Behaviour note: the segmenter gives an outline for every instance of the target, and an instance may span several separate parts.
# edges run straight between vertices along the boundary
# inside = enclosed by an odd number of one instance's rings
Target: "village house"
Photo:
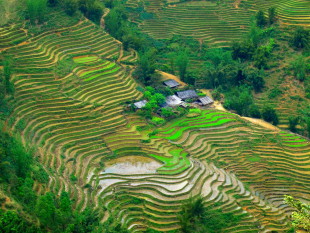
[[[210,105],[214,103],[213,99],[208,96],[204,96],[206,97],[202,97],[198,98],[198,104],[203,106]]]
[[[187,90],[183,91],[177,92],[177,96],[183,100],[192,99],[197,99],[198,97],[198,96],[195,90]]]
[[[134,107],[137,109],[141,109],[142,108],[147,104],[147,100],[142,100],[134,103]]]
[[[182,99],[175,95],[171,95],[171,96],[166,97],[166,105],[170,107],[174,107],[178,106],[183,102]]]
[[[179,86],[180,85],[177,81],[173,79],[168,79],[170,80],[167,80],[163,82],[164,84],[165,85],[170,88],[174,88]]]

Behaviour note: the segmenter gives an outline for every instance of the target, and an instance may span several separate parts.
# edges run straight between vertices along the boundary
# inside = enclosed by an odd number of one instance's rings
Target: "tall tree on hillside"
[[[266,19],[263,11],[261,10],[259,10],[256,15],[256,25],[259,27],[263,27],[267,24],[267,20]]]
[[[290,66],[294,73],[295,78],[300,81],[305,81],[307,74],[308,69],[307,64],[304,57],[301,55],[294,59],[290,65]]]
[[[187,71],[189,62],[188,56],[186,52],[187,51],[181,51],[177,57],[176,60],[176,64],[178,68],[179,74],[181,80],[186,82]]]
[[[5,94],[11,94],[13,92],[13,88],[12,84],[10,80],[12,75],[12,61],[11,57],[5,57],[3,62],[3,66],[4,82],[5,90]]]
[[[37,23],[41,23],[44,21],[47,9],[47,0],[27,0],[27,10],[29,18],[32,24]]]
[[[52,7],[54,7],[58,4],[59,0],[48,0],[48,5]]]
[[[297,116],[298,117],[294,116],[290,116],[289,119],[289,127],[290,131],[294,132],[298,131],[297,130],[296,126],[299,124],[300,118]]]
[[[293,45],[297,48],[309,48],[310,46],[310,31],[299,26],[300,27],[297,27],[293,33],[292,42]]]
[[[134,73],[134,77],[135,76],[142,82],[146,85],[150,85],[152,83],[152,79],[154,76],[155,72],[156,54],[156,50],[154,49],[150,49],[148,50],[140,53],[139,56],[138,65]]]
[[[246,41],[236,42],[238,41],[233,42],[232,47],[232,58],[235,60],[240,59],[244,61],[244,60],[248,60],[252,58],[253,54],[254,54],[255,48],[254,44],[250,41],[248,40],[244,40]]]
[[[46,226],[50,228],[53,228],[55,221],[56,213],[56,209],[54,199],[54,195],[51,193],[49,192],[39,198],[36,205],[36,211],[37,215],[39,218],[41,223]]]
[[[71,16],[74,15],[77,10],[78,10],[79,4],[78,5],[78,0],[64,0],[63,5],[64,5],[64,9],[67,14]]]
[[[271,25],[276,22],[277,18],[276,13],[276,8],[274,7],[272,7],[268,9],[268,17],[269,25]]]
[[[275,110],[275,108],[274,110],[271,106],[267,106],[263,109],[262,114],[262,116],[265,121],[270,122],[274,125],[278,125],[279,121],[278,116]]]

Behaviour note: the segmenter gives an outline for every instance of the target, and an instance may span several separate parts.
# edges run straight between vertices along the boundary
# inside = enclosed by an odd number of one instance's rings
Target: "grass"
[[[251,156],[253,157],[248,157],[247,160],[251,162],[260,162],[261,160],[262,159],[258,156]]]

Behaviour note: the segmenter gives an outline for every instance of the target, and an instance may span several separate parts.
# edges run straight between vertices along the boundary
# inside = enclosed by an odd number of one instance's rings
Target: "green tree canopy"
[[[278,116],[275,110],[275,109],[270,106],[266,106],[263,110],[262,112],[262,116],[265,121],[270,122],[275,125],[277,125],[279,122]]]
[[[292,225],[295,227],[308,231],[310,231],[310,205],[304,203],[299,200],[294,198],[294,197],[287,195],[285,195],[284,198],[284,203],[285,203],[293,208],[294,208],[294,212],[292,214]]]
[[[264,12],[261,10],[259,10],[256,15],[256,23],[258,27],[262,27],[266,26],[267,22],[266,18],[265,17]]]

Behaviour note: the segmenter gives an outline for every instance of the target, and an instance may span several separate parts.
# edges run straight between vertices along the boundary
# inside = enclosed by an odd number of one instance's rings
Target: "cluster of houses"
[[[199,97],[195,90],[185,90],[183,91],[178,91],[173,95],[168,96],[167,95],[165,103],[161,106],[164,107],[175,107],[179,106],[183,107],[187,107],[186,99],[187,100],[193,100],[194,103],[199,105],[202,106],[207,106],[212,104],[215,102],[209,96]],[[170,79],[165,81],[164,80],[163,84],[171,89],[176,88],[181,85],[174,79]],[[134,103],[134,107],[137,109],[141,109],[142,108],[147,104],[147,100],[142,100]]]

